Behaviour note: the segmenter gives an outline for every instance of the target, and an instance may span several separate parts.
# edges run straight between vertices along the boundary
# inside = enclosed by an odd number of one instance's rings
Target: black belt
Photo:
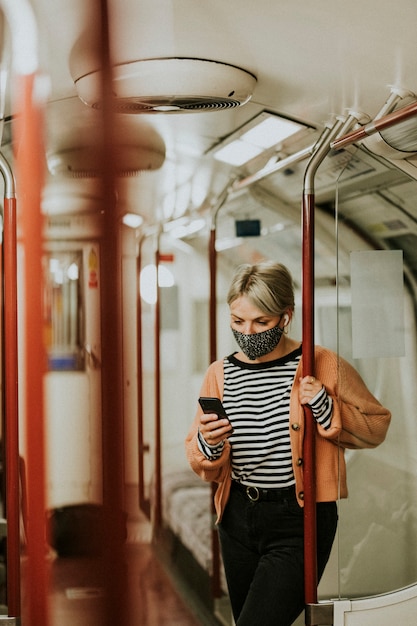
[[[295,497],[295,485],[283,488],[262,488],[254,486],[246,486],[232,479],[232,488],[236,489],[246,496],[251,502],[264,501],[280,501]]]

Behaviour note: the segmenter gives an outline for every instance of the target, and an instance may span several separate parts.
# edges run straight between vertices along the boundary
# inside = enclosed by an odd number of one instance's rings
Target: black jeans
[[[290,626],[304,608],[304,560],[303,529],[304,523],[303,510],[298,504],[294,493],[284,500],[276,502],[251,502],[245,494],[232,488],[230,498],[219,527],[219,536],[232,610],[237,626]],[[317,545],[318,577],[322,575],[330,554],[337,527],[337,507],[335,502],[317,503]]]

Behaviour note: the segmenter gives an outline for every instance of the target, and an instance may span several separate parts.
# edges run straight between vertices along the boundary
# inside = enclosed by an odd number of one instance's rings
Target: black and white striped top
[[[232,449],[232,478],[246,485],[253,485],[264,488],[278,488],[290,486],[295,483],[292,466],[289,424],[289,410],[290,396],[295,374],[301,355],[301,347],[282,358],[264,363],[247,363],[240,361],[233,355],[224,358],[224,392],[222,401],[233,427],[233,432],[229,437]],[[325,429],[331,425],[332,401],[323,388],[310,404],[314,417]],[[200,435],[199,440],[200,448],[207,458],[219,458],[223,445],[209,446]]]

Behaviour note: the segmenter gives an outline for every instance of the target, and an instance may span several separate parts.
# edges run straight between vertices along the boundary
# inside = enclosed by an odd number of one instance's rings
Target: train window
[[[82,293],[82,251],[60,251],[48,253],[44,257],[44,329],[48,360],[48,369],[54,371],[76,371],[84,369],[84,344],[83,311],[84,307]]]

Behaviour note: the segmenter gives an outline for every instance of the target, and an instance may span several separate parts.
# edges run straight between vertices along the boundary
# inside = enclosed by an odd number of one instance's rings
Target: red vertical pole
[[[14,197],[5,197],[4,202],[4,317],[4,346],[5,350],[4,365],[5,387],[5,435],[4,440],[6,476],[7,555],[7,599],[8,613],[10,617],[20,617],[20,522],[19,444],[18,407],[18,354],[17,331],[17,263],[16,240],[16,201]]]
[[[219,211],[227,199],[229,191],[229,185],[227,185],[219,197],[218,203],[216,207],[213,211],[209,242],[209,274],[210,280],[209,303],[209,357],[210,363],[217,359],[217,262],[216,239],[216,222]],[[213,598],[218,598],[222,596],[220,574],[220,549],[217,529],[213,525],[211,546],[212,550],[212,594]],[[216,513],[214,505],[214,498],[217,488],[217,483],[211,483],[211,511],[214,518]]]
[[[155,491],[154,514],[154,523],[156,530],[159,530],[162,522],[161,483],[161,387],[160,341],[161,323],[160,293],[159,279],[160,252],[159,247],[159,238],[155,255],[156,277],[156,294],[157,294],[155,306],[155,337],[154,335],[155,347]]]
[[[210,282],[209,305],[209,355],[210,363],[214,361],[217,357],[217,313],[216,309],[217,291],[217,257],[215,245],[216,237],[216,230],[214,224],[210,231],[209,248],[209,270]]]
[[[209,307],[209,355],[210,363],[214,361],[217,357],[217,308],[216,304],[217,300],[217,257],[215,245],[216,237],[216,231],[214,223],[210,231],[209,248],[209,268],[210,284]],[[218,532],[213,526],[211,539],[212,555],[212,594],[215,599],[221,597],[220,569],[220,553]],[[212,494],[211,505],[212,515],[215,516],[214,497],[217,487],[217,483],[212,483],[211,488],[211,496]]]
[[[317,602],[317,567],[316,544],[316,499],[315,476],[315,424],[311,409],[305,405],[304,411],[305,417],[305,429],[303,454],[304,458],[304,518],[305,522],[304,533],[305,590],[305,604],[313,604]],[[314,375],[314,194],[304,194],[303,199],[303,225],[302,286],[302,316],[303,376]]]
[[[102,114],[102,129],[100,151],[101,158],[100,165],[101,176],[100,180],[103,199],[103,230],[101,254],[101,333],[102,355],[102,442],[103,472],[103,501],[106,518],[102,534],[103,561],[100,565],[105,592],[104,623],[108,625],[128,623],[128,595],[126,566],[124,560],[124,537],[123,528],[124,492],[123,383],[122,371],[121,280],[121,265],[119,221],[117,216],[114,137],[115,117],[113,103],[112,63],[110,49],[110,28],[108,4],[106,0],[96,0],[100,34],[102,71],[101,76]]]
[[[43,379],[46,368],[46,357],[43,342],[42,301],[42,238],[43,222],[40,207],[43,171],[42,113],[39,102],[41,84],[39,76],[32,74],[20,78],[18,85],[21,98],[16,124],[17,153],[16,157],[17,193],[19,200],[19,217],[21,225],[24,260],[24,334],[25,356],[25,383],[24,388],[27,446],[27,551],[28,555],[27,572],[27,612],[25,623],[35,626],[48,624],[45,510],[45,447]]]
[[[330,142],[337,134],[345,122],[339,118],[331,128],[326,128],[317,143],[306,168],[303,186],[302,209],[302,360],[303,376],[314,375],[314,256],[315,252],[314,239],[314,213],[315,206],[314,179],[317,169],[330,150]],[[315,421],[310,408],[305,406],[304,410],[305,418],[305,430],[303,446],[304,467],[304,575],[305,601],[306,605],[317,603],[317,586],[318,582],[317,567],[316,514],[315,459],[315,444],[316,428]],[[308,622],[308,611],[306,611],[306,625]]]

